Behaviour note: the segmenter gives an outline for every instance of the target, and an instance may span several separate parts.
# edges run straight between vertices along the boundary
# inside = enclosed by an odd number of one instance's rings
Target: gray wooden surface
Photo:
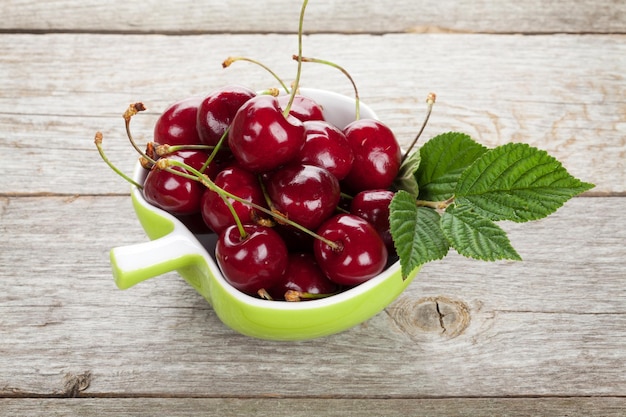
[[[573,174],[597,185],[595,189],[569,202],[552,217],[528,225],[504,225],[524,262],[483,264],[454,255],[426,266],[405,292],[381,314],[346,332],[314,341],[282,343],[250,339],[225,328],[205,301],[173,272],[123,292],[115,288],[107,253],[113,247],[147,240],[131,209],[127,185],[102,163],[92,143],[95,130],[103,131],[108,154],[122,169],[131,170],[135,158],[124,137],[122,114],[129,102],[143,101],[150,109],[132,122],[136,136],[148,140],[158,113],[174,100],[234,82],[261,89],[275,84],[260,68],[242,62],[222,70],[221,61],[231,54],[261,59],[289,81],[294,77],[298,2],[275,0],[248,2],[124,2],[7,0],[0,7],[0,196],[0,415],[147,415],[399,416],[404,415],[617,415],[626,414],[626,184],[626,4],[621,1],[439,1],[370,2],[311,0],[306,21],[305,54],[339,62],[353,74],[363,98],[394,130],[402,143],[410,141],[421,123],[426,95],[433,90],[439,97],[424,138],[449,130],[462,130],[488,146],[519,140],[546,149]],[[352,93],[346,79],[334,70],[311,64],[304,67],[303,85]]]

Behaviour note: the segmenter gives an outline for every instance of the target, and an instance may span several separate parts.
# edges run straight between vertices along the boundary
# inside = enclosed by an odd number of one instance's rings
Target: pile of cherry
[[[200,215],[206,227],[218,235],[215,254],[219,266],[226,280],[237,289],[247,294],[276,300],[317,298],[331,295],[369,280],[384,270],[395,251],[389,230],[389,205],[394,194],[390,189],[401,164],[401,149],[391,130],[378,120],[358,119],[341,129],[325,121],[321,106],[306,96],[260,94],[241,86],[227,86],[204,96],[187,98],[171,105],[157,120],[154,133],[154,145],[165,145],[156,159],[180,162],[176,164],[151,164],[143,186],[144,197],[150,203],[180,218]],[[198,171],[207,177],[212,187],[192,176]]]

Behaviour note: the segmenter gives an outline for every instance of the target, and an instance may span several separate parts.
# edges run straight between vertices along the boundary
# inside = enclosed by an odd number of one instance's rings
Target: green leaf
[[[505,231],[492,221],[466,208],[451,206],[442,215],[441,223],[442,231],[452,247],[463,256],[486,261],[493,261],[503,259],[522,260],[511,245]]]
[[[392,187],[398,190],[403,190],[408,192],[415,197],[417,197],[419,193],[419,188],[415,174],[420,164],[420,152],[413,152],[407,156],[400,167],[399,172],[394,181]]]
[[[554,212],[572,197],[592,188],[593,184],[585,183],[570,175],[560,163],[546,152],[522,143],[511,143],[494,148],[485,153],[463,172],[458,181],[455,192],[456,204],[469,206],[482,215],[494,221],[507,220],[522,222],[543,218]]]
[[[417,207],[414,196],[405,191],[397,191],[390,205],[390,229],[400,261],[403,277],[407,276],[416,268],[430,261],[441,259],[448,253],[449,245],[443,234],[440,225],[440,216],[435,210],[424,207]]]
[[[452,197],[459,177],[463,171],[488,149],[476,142],[468,135],[456,132],[449,132],[437,136],[431,139],[420,148],[421,162],[416,175],[419,186],[420,200],[442,201]]]

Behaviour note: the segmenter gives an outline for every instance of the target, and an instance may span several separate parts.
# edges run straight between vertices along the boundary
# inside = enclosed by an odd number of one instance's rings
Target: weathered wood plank
[[[518,2],[511,0],[502,1],[470,0],[441,2],[432,0],[416,2],[411,0],[366,2],[351,0],[316,0],[308,4],[305,25],[307,31],[316,32],[364,33],[417,32],[550,33],[558,32],[579,33],[626,33],[626,5],[620,0],[568,0],[547,3],[537,0]],[[182,1],[171,3],[152,1],[136,2],[87,0],[79,2],[71,0],[48,2],[29,0],[11,0],[0,3],[0,29],[7,31],[21,30],[25,31],[202,32],[269,33],[296,32],[301,2],[285,0],[206,2]]]
[[[355,76],[363,99],[393,128],[402,144],[409,143],[421,121],[426,93],[436,91],[439,100],[424,139],[446,130],[463,130],[488,146],[519,140],[549,150],[575,175],[598,185],[591,195],[612,197],[575,198],[553,216],[537,223],[504,225],[524,262],[478,263],[453,254],[444,261],[427,265],[407,290],[380,315],[344,333],[308,342],[278,343],[245,338],[224,327],[208,304],[173,272],[123,292],[115,288],[108,266],[109,248],[146,240],[131,210],[127,186],[100,161],[91,141],[95,130],[103,130],[109,156],[127,171],[135,159],[125,140],[121,114],[129,102],[141,100],[150,108],[132,123],[138,138],[148,138],[157,115],[173,100],[235,82],[261,89],[276,84],[263,70],[241,62],[224,71],[219,66],[227,55],[242,55],[261,59],[289,81],[294,77],[298,2],[275,0],[251,2],[95,2],[10,0],[0,3],[0,251],[0,415],[266,415],[559,415],[622,416],[626,405],[626,226],[622,208],[626,200],[626,3],[618,0],[512,1],[398,2],[311,1],[305,23],[305,54],[339,62]],[[353,93],[342,74],[326,67],[306,65],[303,85]]]
[[[625,193],[626,173],[623,163],[626,157],[626,36],[569,36],[421,35],[409,34],[379,36],[316,35],[305,38],[305,54],[339,62],[353,73],[363,98],[395,132],[402,144],[410,143],[423,117],[425,96],[433,90],[439,98],[424,138],[449,130],[464,131],[488,146],[519,140],[545,149],[563,162],[573,174],[597,185],[596,194]],[[5,174],[0,186],[0,193],[46,193],[85,194],[127,193],[127,187],[99,159],[92,142],[94,131],[102,129],[111,159],[129,171],[135,158],[126,141],[121,114],[130,102],[144,101],[150,110],[133,120],[133,129],[138,139],[149,140],[157,114],[173,101],[191,94],[202,94],[225,84],[238,83],[262,89],[276,84],[262,69],[246,63],[237,63],[227,70],[220,69],[222,60],[229,55],[243,55],[263,60],[289,81],[295,74],[295,64],[290,58],[297,46],[294,35],[185,36],[82,35],[1,35],[0,41],[0,164]],[[311,63],[304,67],[303,85],[352,94],[350,85],[339,71]]]
[[[171,417],[188,416],[201,414],[207,417],[218,417],[270,415],[277,417],[308,417],[312,415],[321,415],[329,417],[362,416],[406,417],[411,416],[429,417],[448,416],[498,416],[519,417],[535,416],[604,417],[622,416],[626,405],[626,399],[609,397],[605,398],[491,398],[482,399],[470,398],[440,399],[310,399],[306,398],[286,399],[258,398],[254,399],[154,398],[139,398],[135,399],[121,398],[98,398],[62,400],[56,399],[0,399],[0,416],[27,415],[33,417],[43,416],[50,417],[71,415],[108,417],[124,415],[143,416],[166,415]]]
[[[382,313],[360,326],[338,335],[308,342],[276,343],[245,338],[224,327],[204,300],[173,273],[154,279],[123,292],[114,287],[108,264],[108,251],[111,247],[145,240],[126,197],[81,197],[77,198],[45,197],[2,198],[0,225],[5,239],[0,240],[0,397],[49,395],[132,396],[231,397],[238,394],[255,397],[391,397],[570,396],[622,396],[626,391],[626,350],[626,313],[625,309],[626,233],[622,212],[624,198],[575,198],[553,216],[540,222],[507,227],[514,245],[526,261],[519,263],[483,264],[456,256],[428,265],[405,293]]]

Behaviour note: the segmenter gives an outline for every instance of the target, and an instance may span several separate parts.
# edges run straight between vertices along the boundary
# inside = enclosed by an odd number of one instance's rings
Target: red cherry
[[[326,169],[311,165],[297,164],[290,164],[274,172],[266,183],[267,193],[275,208],[289,219],[308,229],[315,229],[335,211],[340,198],[340,188],[338,180]]]
[[[354,154],[351,147],[342,131],[329,123],[322,121],[308,121],[304,123],[305,129],[305,141],[296,159],[301,163],[313,165],[325,168],[333,174],[340,181],[350,172],[354,158]]]
[[[187,225],[188,222],[194,222],[195,216],[199,214],[200,202],[202,196],[204,192],[204,188],[199,182],[187,179],[175,174],[170,173],[154,166],[145,178],[143,194],[146,201],[152,205],[166,211],[178,218]],[[198,227],[194,229],[200,231],[203,229]]]
[[[240,167],[235,165],[220,171],[215,178],[214,183],[222,189],[241,198],[259,205],[264,205],[264,196],[259,182],[256,176]],[[207,190],[202,197],[201,204],[201,210],[202,216],[206,224],[214,231],[219,234],[229,226],[235,224],[235,221],[230,210],[219,194],[211,190]],[[254,209],[248,205],[228,198],[242,223],[254,223]]]
[[[247,237],[241,237],[238,228],[234,225],[229,227],[219,236],[215,250],[216,259],[226,280],[235,288],[249,295],[256,295],[259,290],[271,288],[281,279],[287,268],[288,262],[288,254],[286,246],[278,234],[270,228],[251,224],[244,224]]]
[[[316,101],[308,97],[296,94],[292,103],[289,114],[294,116],[303,122],[315,120],[324,120],[323,109]],[[290,99],[290,95],[282,95],[277,97],[280,108],[284,110],[288,104]]]
[[[201,102],[198,109],[197,118],[197,128],[200,141],[204,144],[214,146],[218,143],[220,139],[230,125],[238,109],[246,102],[257,94],[255,92],[245,87],[237,86],[226,86],[213,91],[206,97]]]
[[[200,203],[202,195],[205,190],[205,186],[198,181],[192,180],[159,168],[156,164],[150,171],[146,177],[143,190],[144,198],[153,205],[175,215],[188,215],[198,213],[200,209]],[[204,151],[185,150],[175,152],[167,156],[168,159],[178,160],[187,164],[196,169],[201,169],[208,156]],[[184,169],[179,167],[170,167],[174,170],[182,172],[188,172]]]
[[[297,252],[312,252],[314,238],[310,235],[292,226],[277,224],[274,228],[284,240],[288,247],[290,252],[296,253]]]
[[[369,189],[386,189],[390,187],[398,173],[402,158],[401,149],[392,131],[380,121],[369,119],[360,119],[351,123],[343,130],[354,153],[354,159],[351,170],[344,180],[345,185],[354,193]]]
[[[317,264],[314,257],[311,253],[293,253],[289,255],[289,260],[287,269],[281,280],[267,292],[275,299],[284,299],[286,291],[295,291],[302,293],[320,295],[327,295],[335,293],[339,290],[339,286],[328,279]]]
[[[202,96],[193,96],[179,101],[169,106],[161,115],[157,120],[154,130],[154,141],[158,144],[180,145],[197,144],[201,144],[196,125],[198,108],[202,100]]]
[[[333,248],[326,243],[319,239],[314,242],[314,252],[316,260],[328,278],[335,283],[348,286],[358,285],[374,277],[384,269],[387,263],[388,253],[384,243],[372,225],[360,217],[349,214],[338,214],[326,221],[316,232],[321,236],[338,244],[339,248]]]
[[[298,153],[304,142],[304,127],[302,122],[293,116],[284,117],[279,106],[276,98],[268,95],[259,95],[249,100],[239,109],[234,118],[228,136],[228,144],[234,156],[243,167],[255,173],[259,173],[272,170],[288,162]]]
[[[202,217],[201,213],[195,213],[190,215],[179,215],[175,216],[178,220],[182,222],[185,227],[193,234],[197,236],[202,235],[215,233],[207,226]]]
[[[355,195],[351,203],[350,212],[366,220],[375,227],[387,247],[389,253],[394,253],[395,249],[390,230],[389,217],[390,213],[389,206],[394,195],[394,192],[387,190],[366,190]]]

